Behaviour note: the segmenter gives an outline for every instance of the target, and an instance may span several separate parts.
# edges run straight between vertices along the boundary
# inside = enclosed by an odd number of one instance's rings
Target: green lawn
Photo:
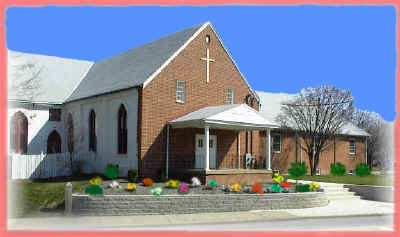
[[[57,213],[62,213],[64,204],[64,193],[66,181],[43,181],[21,180],[16,181],[8,181],[8,187],[9,217],[26,217],[47,215]],[[81,191],[88,183],[88,179],[77,181],[71,181],[73,185],[73,192]]]
[[[393,184],[393,179],[392,177],[384,176],[380,176],[372,175],[364,177],[360,177],[355,175],[335,176],[328,175],[320,176],[312,176],[308,175],[304,177],[303,176],[302,180],[307,180],[319,182],[326,182],[339,183],[350,184],[369,185],[388,186],[392,186]],[[287,178],[291,178],[290,176]]]

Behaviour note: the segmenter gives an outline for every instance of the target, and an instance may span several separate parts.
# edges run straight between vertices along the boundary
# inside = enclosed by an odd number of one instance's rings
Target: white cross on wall
[[[207,79],[206,81],[208,84],[209,80],[209,68],[210,62],[215,62],[215,60],[210,58],[209,55],[209,50],[207,47],[207,58],[201,58],[201,60],[203,60],[207,62]]]

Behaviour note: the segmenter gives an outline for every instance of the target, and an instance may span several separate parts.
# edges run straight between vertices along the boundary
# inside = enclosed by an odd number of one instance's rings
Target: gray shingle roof
[[[205,125],[202,123],[213,124],[217,127],[222,124],[223,126],[228,125],[232,128],[240,129],[245,127],[260,128],[264,129],[268,127],[279,127],[275,123],[266,119],[257,111],[245,104],[234,104],[230,105],[226,105],[212,106],[205,107],[190,113],[174,120],[169,123],[172,125],[188,125],[188,127],[196,127],[196,125]]]
[[[261,108],[260,113],[268,120],[277,122],[276,118],[281,111],[281,103],[286,102],[295,98],[297,94],[276,93],[272,93],[258,91],[256,92],[260,98]],[[342,126],[340,133],[344,135],[363,136],[371,136],[362,129],[359,128],[350,122],[348,122]]]
[[[182,46],[197,32],[204,24],[201,24],[196,26],[176,33],[157,40],[115,56],[109,58],[95,63],[91,68],[85,78],[67,100],[68,102],[106,93],[113,92],[141,85],[177,51]]]
[[[82,80],[93,63],[88,61],[63,58],[58,57],[24,53],[8,50],[7,75],[10,86],[13,80],[20,82],[24,82],[32,78],[32,73],[39,72],[37,76],[38,88],[38,93],[32,98],[28,98],[23,95],[19,95],[10,89],[8,92],[8,100],[27,101],[37,103],[62,104],[67,99],[79,83]],[[20,67],[27,66],[32,65],[32,71],[28,72]]]

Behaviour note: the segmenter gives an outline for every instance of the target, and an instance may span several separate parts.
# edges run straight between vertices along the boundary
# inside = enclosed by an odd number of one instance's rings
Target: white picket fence
[[[94,167],[96,160],[96,154],[92,152],[86,152],[84,153],[69,153],[47,154],[32,155],[10,154],[8,156],[8,179],[30,179],[45,178],[63,176],[67,176],[72,174],[71,167],[71,155],[73,164],[81,167],[81,173],[89,173],[94,172]]]

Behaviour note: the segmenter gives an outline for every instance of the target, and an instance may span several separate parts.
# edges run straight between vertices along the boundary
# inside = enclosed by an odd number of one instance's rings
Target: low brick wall
[[[359,185],[344,185],[345,188],[349,188],[349,191],[354,192],[358,195],[363,199],[386,202],[394,202],[394,188],[390,186],[379,186]]]
[[[329,202],[324,193],[316,192],[310,193],[285,193],[265,194],[261,195],[257,194],[228,194],[220,195],[216,194],[206,195],[168,195],[157,197],[149,195],[109,195],[99,196],[77,195],[72,195],[72,213],[76,215],[146,215],[169,214],[185,214],[215,212],[230,212],[256,210],[288,209],[305,208],[324,206]]]

